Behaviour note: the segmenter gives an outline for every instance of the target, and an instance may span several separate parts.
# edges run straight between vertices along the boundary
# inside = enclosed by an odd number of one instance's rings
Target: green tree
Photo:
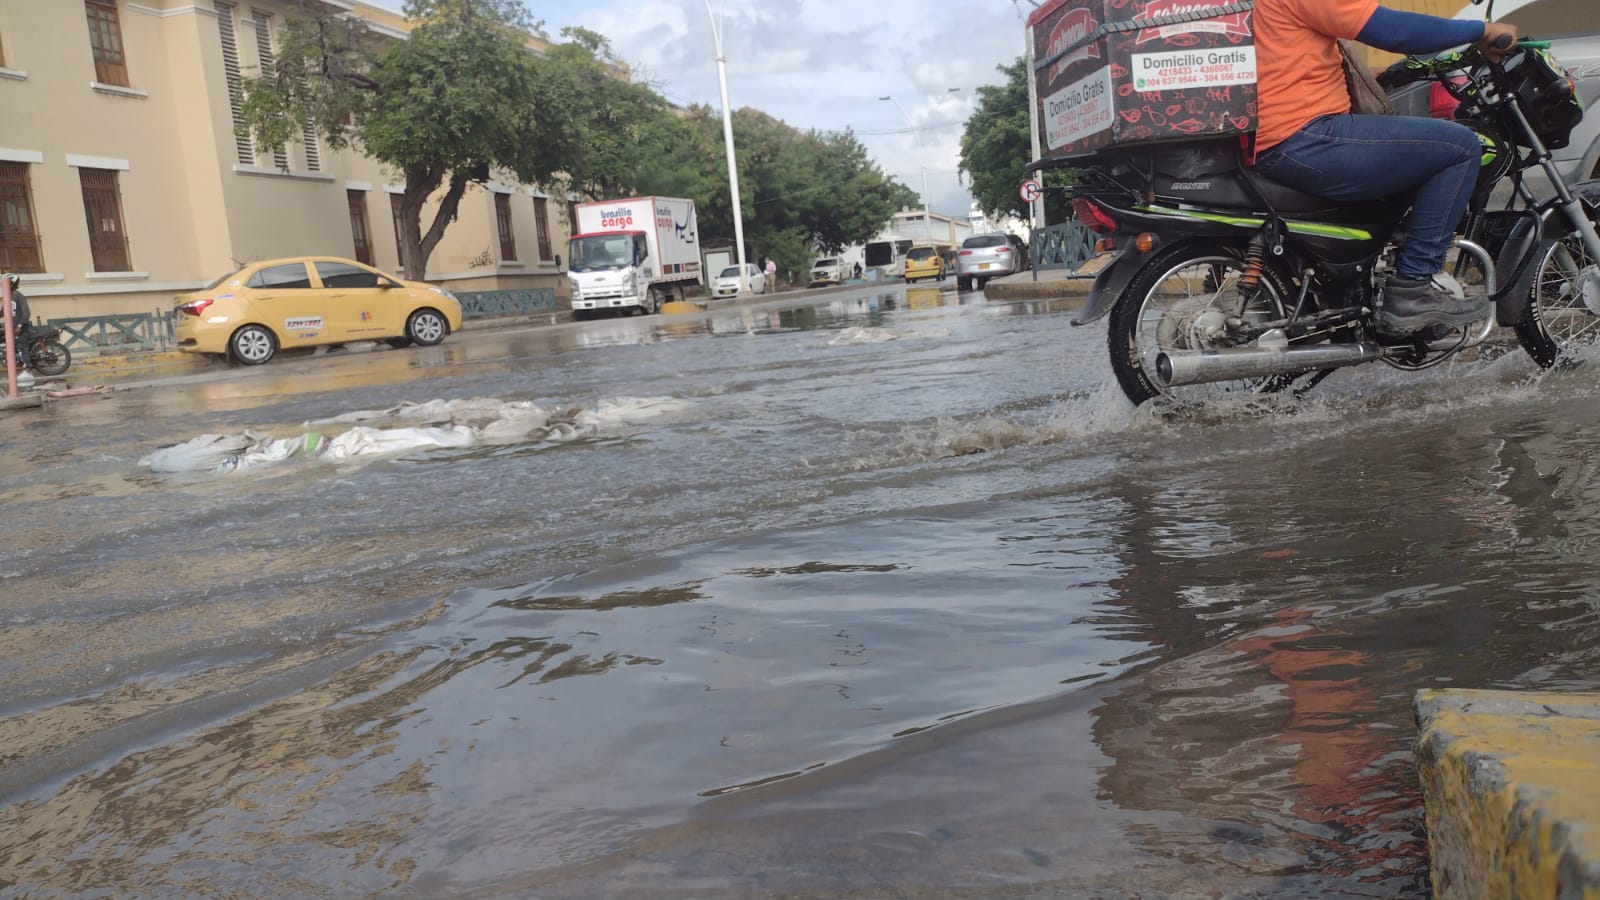
[[[978,87],[979,104],[967,121],[960,143],[960,170],[971,178],[971,193],[985,214],[992,217],[1015,216],[1026,218],[1029,210],[1018,195],[1019,186],[1028,177],[1027,168],[1032,159],[1028,101],[1026,57],[1018,57],[1012,64],[996,67],[1007,78],[1002,85]],[[1047,221],[1059,221],[1065,218],[1065,203],[1058,194],[1050,193],[1047,200]],[[1045,185],[1058,186],[1073,183],[1071,170],[1052,170],[1045,173]]]
[[[401,200],[401,260],[408,277],[425,278],[428,259],[454,218],[468,183],[486,181],[493,170],[508,171],[526,183],[547,183],[576,152],[577,135],[561,127],[576,89],[526,45],[529,34],[538,29],[517,0],[406,0],[405,13],[412,26],[408,39],[390,40],[371,33],[361,21],[316,0],[292,0],[273,65],[246,82],[242,92],[245,127],[264,146],[280,146],[312,128],[334,149],[350,146],[395,169],[406,181]],[[421,218],[429,199],[437,194],[438,206],[425,228]]]
[[[873,163],[859,140],[852,133],[804,132],[758,110],[743,107],[733,115],[747,256],[753,260],[770,255],[783,271],[804,271],[814,251],[832,252],[873,237],[903,203],[914,203],[914,193],[894,182]],[[696,199],[702,236],[732,239],[733,222],[720,113],[704,106],[695,106],[652,124],[640,143],[644,158],[633,186],[641,193],[691,197]]]
[[[619,197],[633,192],[650,143],[658,140],[672,113],[666,100],[646,85],[617,77],[617,62],[606,37],[587,29],[570,27],[561,31],[567,42],[550,49],[546,59],[566,110],[566,132],[571,145],[561,167],[575,191],[598,198]]]

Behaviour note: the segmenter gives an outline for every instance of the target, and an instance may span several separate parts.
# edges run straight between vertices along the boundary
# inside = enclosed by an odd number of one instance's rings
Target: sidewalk
[[[1029,270],[989,281],[984,288],[984,294],[990,300],[1050,300],[1087,297],[1093,285],[1095,272],[1109,259],[1108,255],[1089,260],[1075,270],[1061,269]]]
[[[1580,900],[1600,899],[1600,693],[1441,689],[1419,691],[1414,704],[1418,728],[1417,765],[1424,796],[1434,890],[1437,896],[1570,898]]]

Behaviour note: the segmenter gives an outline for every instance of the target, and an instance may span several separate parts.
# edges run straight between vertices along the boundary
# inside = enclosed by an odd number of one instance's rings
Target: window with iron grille
[[[271,15],[257,10],[252,10],[252,19],[254,26],[260,71],[264,75],[272,70],[274,60],[271,35]],[[275,166],[281,170],[287,170],[289,166],[286,148],[279,146],[271,149]]]
[[[80,177],[94,269],[98,272],[123,272],[131,270],[116,171],[87,168],[80,168]]]
[[[389,195],[391,202],[391,209],[397,248],[397,258],[401,268],[405,270],[405,251],[403,198],[402,194],[394,193]],[[403,273],[408,277],[412,277],[410,272],[407,270]]]
[[[0,270],[22,273],[39,273],[44,271],[40,241],[33,215],[28,163],[0,163]]]
[[[553,257],[549,228],[547,199],[540,197],[533,197],[539,257],[540,261],[550,261]]]
[[[494,193],[495,207],[499,236],[501,257],[502,261],[516,261],[516,252],[514,236],[512,229],[512,215],[509,200],[509,195],[502,193]]]
[[[374,265],[374,261],[367,218],[366,192],[357,190],[347,190],[347,199],[356,260],[368,265]]]
[[[113,0],[85,0],[87,18],[91,47],[96,69],[96,81],[100,83],[127,87],[129,82],[117,8]]]

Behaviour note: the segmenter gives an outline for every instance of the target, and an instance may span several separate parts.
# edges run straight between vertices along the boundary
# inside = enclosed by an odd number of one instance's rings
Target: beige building
[[[305,254],[342,255],[398,272],[399,257],[393,210],[402,186],[382,165],[351,151],[330,152],[312,135],[287,147],[265,148],[235,136],[231,85],[252,74],[273,51],[286,7],[280,0],[0,0],[0,269],[19,272],[36,317],[62,318],[168,312],[175,294],[199,288],[243,262]],[[428,280],[458,292],[535,290],[539,303],[566,307],[566,280],[559,262],[569,230],[569,199],[524,184],[472,185],[429,263]],[[405,37],[403,18],[351,0],[324,0],[397,40]]]

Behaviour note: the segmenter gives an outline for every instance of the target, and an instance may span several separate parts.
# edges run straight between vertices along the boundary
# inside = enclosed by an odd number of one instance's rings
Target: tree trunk
[[[407,169],[406,187],[401,200],[401,226],[402,236],[401,259],[405,277],[411,280],[425,280],[428,261],[450,222],[455,220],[468,180],[465,172],[451,172],[449,186],[441,198],[433,219],[426,231],[422,229],[421,219],[428,200],[441,184],[446,170],[440,167],[418,167]]]

